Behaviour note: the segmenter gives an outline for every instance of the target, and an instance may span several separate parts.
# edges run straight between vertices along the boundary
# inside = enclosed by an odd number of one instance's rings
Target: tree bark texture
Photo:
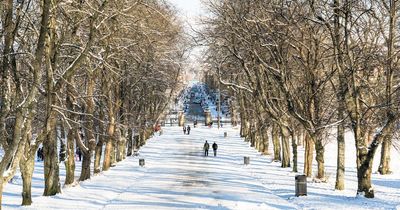
[[[312,167],[313,157],[314,147],[314,143],[310,137],[308,133],[305,133],[305,137],[304,135],[305,141],[305,147],[304,164],[304,174],[308,177],[312,177]]]
[[[345,128],[343,124],[344,123],[342,123],[338,125],[337,130],[337,145],[338,147],[337,156],[338,154],[337,161],[336,179],[335,188],[337,190],[344,190],[345,186],[345,159]],[[343,117],[340,113],[338,117]],[[341,119],[343,118],[338,118]]]
[[[274,156],[273,160],[276,161],[281,161],[281,148],[280,141],[279,128],[278,126],[274,124],[272,128],[272,140],[273,144]]]
[[[290,167],[290,154],[289,134],[286,128],[282,128],[281,131],[282,150],[282,158],[281,167],[283,168]]]

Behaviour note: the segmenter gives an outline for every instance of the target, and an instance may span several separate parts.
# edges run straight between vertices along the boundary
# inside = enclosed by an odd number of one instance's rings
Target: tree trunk
[[[146,132],[145,128],[142,128],[139,133],[139,145],[138,143],[139,148],[145,145],[146,141]]]
[[[249,138],[250,142],[250,146],[253,147],[257,146],[256,145],[257,137],[256,133],[257,135],[257,128],[256,123],[254,120],[251,124],[251,128]]]
[[[380,164],[378,170],[378,172],[382,175],[390,174],[392,173],[390,169],[390,158],[392,142],[392,135],[388,134],[390,135],[385,136],[385,137],[381,146],[381,155]]]
[[[314,143],[307,132],[304,134],[305,142],[305,147],[304,164],[304,174],[308,177],[312,177],[312,163],[313,159]]]
[[[59,169],[58,154],[56,136],[56,128],[57,116],[54,111],[50,108],[50,113],[46,121],[46,128],[47,134],[43,144],[44,162],[44,167],[45,187],[43,195],[46,196],[51,196],[61,192],[60,184],[59,179]],[[49,103],[48,107],[49,106],[56,103]]]
[[[135,152],[139,149],[139,145],[140,137],[139,135],[134,135],[133,140],[133,151]]]
[[[358,185],[357,194],[363,194],[367,198],[374,198],[374,191],[371,184],[371,177],[373,161],[375,153],[379,145],[386,137],[392,133],[397,119],[392,115],[386,122],[381,131],[376,134],[371,144],[367,147],[364,140],[365,136],[359,134],[363,134],[362,133],[359,125],[354,127],[355,133],[357,152],[357,169]]]
[[[124,159],[125,147],[124,145],[126,145],[126,139],[123,137],[121,137],[121,138],[118,142],[117,154],[117,158],[116,161],[119,162],[123,160]]]
[[[281,161],[281,149],[279,137],[279,130],[278,126],[274,124],[272,128],[272,138],[274,153],[274,157],[273,161]]]
[[[66,176],[65,180],[64,185],[69,185],[74,183],[75,181],[75,138],[76,126],[71,127],[73,128],[69,128],[67,135],[67,159],[64,163],[66,168]],[[72,77],[68,81],[66,89],[67,94],[66,101],[66,105],[67,109],[73,112],[75,111],[75,107],[74,103],[75,103],[74,89],[73,85],[75,84]],[[77,122],[78,121],[78,117],[77,115],[73,113],[69,113],[69,118]]]
[[[108,97],[107,101],[108,115],[109,123],[107,131],[108,139],[106,142],[106,145],[104,153],[103,167],[103,171],[107,171],[111,167],[112,161],[112,157],[113,151],[115,148],[113,147],[114,143],[114,135],[116,127],[115,110],[115,106],[112,100],[113,98],[113,94],[112,89],[109,85],[111,84],[107,84],[107,93]]]
[[[391,0],[387,3],[389,3],[389,30],[388,39],[386,43],[388,48],[387,55],[386,72],[385,70],[386,78],[386,89],[385,93],[386,97],[386,114],[387,118],[392,117],[397,110],[393,106],[396,102],[392,101],[394,88],[393,83],[394,70],[395,71],[393,58],[394,59],[397,53],[395,50],[395,46],[396,42],[398,42],[397,38],[398,28],[398,14],[397,16],[398,9],[397,0]],[[392,133],[387,133],[383,139],[381,150],[381,157],[379,169],[378,168],[379,173],[383,175],[390,174],[390,152],[392,144]]]
[[[269,152],[269,140],[268,129],[269,131],[268,127],[264,127],[262,130],[262,139],[263,149],[262,154],[267,155],[271,154]]]
[[[103,140],[99,140],[97,143],[95,150],[95,154],[94,167],[94,174],[97,174],[101,172],[101,170],[100,166],[102,154],[103,148],[103,144],[104,144]],[[105,137],[99,137],[101,139]]]
[[[92,158],[96,145],[96,138],[94,132],[94,119],[95,103],[93,97],[86,97],[86,113],[87,113],[85,125],[86,129],[86,136],[85,143],[86,149],[81,148],[82,154],[83,152],[83,157],[81,173],[79,180],[84,181],[90,179],[91,173],[91,166],[90,168]],[[93,72],[89,72],[88,75],[87,90],[86,95],[91,96],[95,95],[95,90],[96,74]]]
[[[321,137],[317,134],[315,137],[315,146],[316,154],[317,168],[318,172],[317,174],[317,178],[323,181],[327,181],[325,179],[325,175],[324,158],[324,147],[322,143],[322,139],[320,139]]]
[[[372,187],[371,181],[372,167],[372,161],[367,161],[368,157],[368,153],[367,148],[363,149],[358,149],[357,154],[357,162],[358,168],[357,172],[358,184],[357,194],[362,194],[367,198],[373,198],[374,196],[374,191]],[[361,136],[359,140],[357,141],[364,141],[364,138],[363,140]]]
[[[2,198],[4,187],[3,178],[4,177],[0,176],[0,210],[2,209]]]
[[[127,156],[132,156],[133,154],[133,130],[134,129],[130,128],[128,130],[128,137],[127,141],[128,147],[127,152]]]
[[[103,167],[103,171],[108,171],[111,166],[111,158],[113,147],[113,142],[115,126],[114,117],[111,117],[111,119],[108,130],[108,140],[107,140],[105,149],[104,154]]]
[[[55,44],[56,46],[56,26],[57,22],[55,18],[55,9],[57,6],[57,1],[49,1],[47,6],[49,6],[51,15],[49,16],[48,33],[48,40],[45,56],[47,62],[45,63],[46,75],[46,120],[45,122],[46,136],[43,143],[44,163],[44,167],[45,187],[43,195],[46,196],[51,196],[61,192],[59,176],[59,163],[58,159],[57,136],[57,132],[56,128],[58,117],[57,112],[53,106],[58,104],[58,100],[57,93],[61,88],[56,86],[54,71],[56,67],[54,57],[56,49]]]
[[[111,166],[114,167],[117,161],[116,156],[117,155],[118,143],[120,140],[118,139],[114,136],[112,143],[112,147],[110,155]]]
[[[118,128],[116,129],[115,142],[115,162],[119,162],[122,161],[122,157],[121,144],[123,140],[122,139],[121,132],[120,128]]]
[[[282,149],[282,158],[281,167],[283,168],[290,167],[290,153],[289,138],[289,134],[286,128],[282,128],[281,131]]]
[[[34,154],[33,157],[29,157],[26,161],[20,163],[21,172],[22,180],[23,180],[22,203],[23,206],[32,204],[32,196],[31,191],[32,183],[32,179],[34,168]]]
[[[80,176],[79,181],[84,181],[90,178],[90,167],[92,154],[92,150],[90,149],[89,148],[90,141],[93,142],[94,142],[94,136],[92,130],[92,136],[89,137],[89,131],[85,137],[87,139],[83,140],[82,138],[83,136],[77,129],[75,133],[75,135],[77,146],[80,150],[82,154],[83,157],[82,158],[81,172]],[[92,139],[90,140],[88,140],[88,138]]]
[[[35,144],[31,144],[32,134],[31,129],[32,131],[32,120],[35,112],[31,112],[25,124],[26,125],[25,132],[23,140],[25,143],[23,150],[23,157],[20,159],[19,164],[21,174],[23,182],[22,201],[22,205],[31,205],[32,201],[31,188],[32,179],[34,168],[36,152],[40,145],[43,137],[40,133],[35,142]]]
[[[232,127],[236,127],[238,123],[237,120],[237,115],[235,107],[235,104],[233,100],[230,100],[230,109],[231,119],[231,123]]]
[[[75,140],[74,136],[75,130],[74,128],[70,129],[69,130],[67,136],[67,159],[65,162],[66,172],[65,185],[69,185],[74,183],[75,179]]]
[[[241,128],[242,134],[241,132],[241,137],[244,137],[247,142],[249,140],[247,139],[250,134],[251,130],[250,122],[246,119],[243,119],[243,122]]]
[[[87,154],[83,153],[82,165],[81,174],[79,180],[80,181],[84,181],[88,179],[90,179],[90,172],[91,174],[90,168],[92,152],[90,152]]]
[[[240,136],[242,137],[246,137],[248,134],[249,128],[249,124],[247,120],[246,112],[245,110],[246,108],[244,104],[244,96],[240,96],[239,102],[240,114],[241,125],[240,130]]]
[[[99,129],[98,133],[99,133],[98,137],[98,141],[95,148],[95,152],[94,169],[94,174],[97,174],[101,172],[101,168],[100,167],[101,163],[101,159],[103,150],[104,138],[104,124],[103,124],[105,116],[104,117],[104,112],[102,107],[100,107],[99,115],[100,121],[99,125]]]
[[[337,160],[337,167],[336,178],[335,189],[340,190],[344,190],[345,186],[344,177],[345,179],[345,128],[343,123],[340,123],[337,128],[337,143],[338,147]],[[343,118],[343,112],[341,112],[342,114],[339,114],[339,119]]]
[[[126,159],[127,155],[126,156],[127,152],[126,154],[127,146],[127,140],[124,136],[121,146],[121,150],[122,160]]]
[[[297,147],[296,136],[293,132],[291,135],[292,141],[292,145],[293,161],[293,172],[298,172],[298,156]]]
[[[263,154],[265,150],[264,137],[263,130],[264,130],[263,128],[259,128],[257,132],[258,140],[258,151],[262,154]]]

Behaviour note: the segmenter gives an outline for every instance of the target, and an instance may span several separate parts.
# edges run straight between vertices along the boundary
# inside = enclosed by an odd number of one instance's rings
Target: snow
[[[177,127],[164,127],[162,136],[155,135],[140,151],[139,155],[135,157],[129,157],[111,169],[73,187],[64,187],[61,194],[50,197],[42,197],[43,187],[43,162],[36,162],[33,184],[33,204],[29,207],[20,207],[21,181],[17,181],[7,184],[3,196],[3,209],[10,209],[247,209],[381,209],[400,209],[400,155],[398,151],[392,150],[392,166],[393,174],[384,176],[376,174],[379,162],[379,151],[374,162],[373,184],[376,197],[372,199],[356,196],[357,182],[355,164],[355,148],[351,133],[347,133],[346,144],[346,191],[334,191],[336,163],[336,147],[335,143],[329,143],[326,147],[325,161],[328,178],[328,183],[316,183],[308,179],[308,196],[294,197],[294,178],[298,173],[291,172],[291,168],[281,168],[279,162],[272,162],[272,156],[262,156],[240,138],[238,128],[229,128],[225,125],[223,129],[210,128],[201,126],[192,130],[191,135],[183,135],[181,128]],[[205,139],[212,144],[215,140],[219,146],[217,157],[203,157],[202,148]],[[299,146],[299,171],[303,169],[304,149]],[[65,174],[64,164],[60,164],[61,170],[61,181],[63,182]],[[145,167],[139,167],[138,158],[145,158]],[[244,156],[250,157],[250,165],[244,165],[243,161]],[[79,176],[80,162],[77,162],[76,178]],[[224,138],[223,132],[228,132],[228,137]],[[314,172],[317,165],[314,160]]]

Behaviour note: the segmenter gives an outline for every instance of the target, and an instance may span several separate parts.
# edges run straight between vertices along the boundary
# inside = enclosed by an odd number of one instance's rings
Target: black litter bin
[[[139,159],[139,165],[143,167],[145,164],[145,160],[143,159]]]
[[[227,132],[224,132],[224,136],[226,139],[227,136]]]
[[[307,196],[307,179],[306,175],[296,175],[295,178],[295,196],[299,197],[300,196]]]
[[[247,165],[248,165],[250,161],[250,157],[246,156],[244,158],[244,164]]]

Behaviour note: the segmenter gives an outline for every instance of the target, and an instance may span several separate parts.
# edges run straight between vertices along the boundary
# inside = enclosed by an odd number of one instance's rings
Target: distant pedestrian
[[[41,148],[38,148],[37,155],[37,161],[41,161]]]
[[[43,161],[44,159],[44,154],[43,147],[39,148],[37,153],[38,161]]]
[[[208,156],[209,144],[206,140],[203,147],[204,153],[205,154],[203,155]]]
[[[77,154],[78,161],[81,161],[82,157],[82,153],[79,147],[78,147],[76,151],[76,156]]]
[[[66,157],[66,148],[65,144],[61,144],[61,147],[59,153],[59,160],[60,162],[65,161]]]
[[[183,133],[186,134],[186,127],[187,126],[183,125]]]
[[[44,149],[42,146],[40,153],[40,157],[41,161],[44,161]]]
[[[215,157],[217,153],[218,146],[215,141],[212,146],[214,154]]]
[[[190,126],[188,124],[186,131],[187,129],[187,135],[191,134],[190,133],[190,129],[191,130]]]

